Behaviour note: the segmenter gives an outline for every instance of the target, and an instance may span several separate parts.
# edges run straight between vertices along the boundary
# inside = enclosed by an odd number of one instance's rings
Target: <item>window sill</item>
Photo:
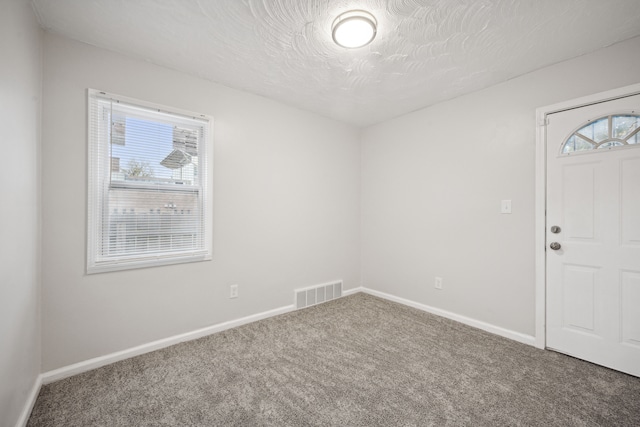
[[[211,254],[205,253],[194,254],[179,256],[150,257],[146,258],[132,259],[126,259],[88,262],[86,275],[126,270],[154,267],[168,265],[207,261],[212,259]]]

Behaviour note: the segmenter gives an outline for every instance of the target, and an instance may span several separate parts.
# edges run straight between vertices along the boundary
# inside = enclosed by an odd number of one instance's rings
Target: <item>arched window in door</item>
[[[629,114],[618,114],[601,117],[594,120],[590,120],[588,124],[580,128],[571,134],[564,143],[562,147],[562,154],[570,154],[576,152],[580,152],[599,149],[609,149],[631,145],[636,145],[640,146],[640,115],[633,112]]]

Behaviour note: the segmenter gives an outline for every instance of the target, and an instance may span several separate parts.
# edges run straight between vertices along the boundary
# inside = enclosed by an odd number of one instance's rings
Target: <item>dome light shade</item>
[[[343,13],[336,18],[332,25],[332,36],[335,43],[346,48],[358,48],[367,45],[375,38],[377,31],[377,21],[373,15],[365,11],[358,10],[354,10]]]

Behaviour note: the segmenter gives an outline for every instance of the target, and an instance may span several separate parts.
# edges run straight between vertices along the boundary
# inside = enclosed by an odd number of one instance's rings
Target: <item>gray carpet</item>
[[[127,360],[45,386],[41,391],[27,426],[455,426],[640,426],[640,379],[556,353],[535,349],[461,324],[365,294],[357,294],[311,308],[275,317]]]

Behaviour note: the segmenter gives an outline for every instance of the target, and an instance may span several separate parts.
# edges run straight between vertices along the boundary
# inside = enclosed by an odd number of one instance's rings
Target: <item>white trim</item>
[[[174,345],[179,343],[193,340],[219,332],[253,322],[293,311],[295,310],[294,305],[290,305],[225,322],[144,344],[120,351],[87,360],[46,372],[40,375],[38,379],[38,391],[41,384],[47,384],[123,360]],[[361,286],[341,292],[343,297],[349,295],[364,291]],[[37,391],[34,398],[37,397]]]
[[[213,154],[213,118],[209,115],[197,113],[88,88],[87,95],[87,253],[86,274],[91,274],[211,260],[213,248]],[[190,185],[183,188],[161,184],[152,185],[146,184],[118,183],[115,188],[150,189],[170,192],[198,194],[198,200],[204,200],[202,207],[202,227],[203,247],[182,252],[172,252],[160,254],[140,254],[116,257],[101,255],[99,248],[102,243],[103,223],[106,219],[104,214],[105,198],[111,187],[107,178],[109,169],[108,161],[107,146],[102,143],[105,136],[105,118],[100,113],[105,106],[105,102],[114,103],[142,112],[151,119],[157,119],[158,115],[171,119],[171,123],[186,121],[190,123],[196,122],[203,130],[203,140],[198,145],[198,154],[201,160],[199,171],[198,185]]]
[[[37,376],[33,386],[29,394],[26,402],[22,412],[16,423],[16,427],[25,427],[27,424],[31,414],[36,402],[38,396],[43,383],[43,378],[42,374]]]
[[[117,260],[103,261],[95,261],[93,265],[87,269],[87,274],[95,274],[116,271],[121,271],[133,269],[137,269],[178,264],[208,261],[212,260],[212,254],[207,252],[200,254],[189,253],[188,255],[179,255],[179,253],[174,253],[173,255],[153,256],[125,258],[124,257]]]
[[[98,96],[104,99],[108,99],[127,106],[128,108],[135,109],[146,112],[146,109],[151,109],[168,116],[173,116],[177,115],[182,116],[187,119],[199,120],[205,123],[213,121],[213,116],[210,115],[174,107],[126,96],[91,88],[87,88],[87,92],[91,95]],[[140,110],[140,106],[144,108],[144,110]]]
[[[544,113],[545,117],[550,114],[567,110],[574,109],[590,105],[609,101],[621,98],[640,94],[640,83],[594,94],[542,107],[536,109],[536,113]]]
[[[106,355],[97,357],[43,373],[38,378],[30,397],[29,406],[26,406],[20,419],[26,422],[37,397],[41,385],[47,384],[123,360],[164,348],[177,344],[193,340],[246,324],[294,311],[294,304],[225,322],[148,343]],[[534,346],[535,337],[520,333],[450,312],[361,286],[355,288],[343,290],[342,297],[362,292],[405,305],[462,323],[513,340]]]
[[[536,114],[539,125],[536,130],[535,183],[535,303],[535,346],[542,349],[546,348],[546,292],[545,278],[546,274],[546,156],[546,127],[547,121],[546,114],[537,109]]]
[[[364,288],[361,286],[347,290],[344,290],[343,288],[342,297],[354,294],[360,292],[366,292],[365,288]]]
[[[362,291],[368,294],[424,311],[435,315],[450,319],[503,337],[522,343],[535,346],[535,337],[514,331],[484,322],[444,310],[413,301],[382,292],[362,287]]]
[[[43,373],[42,376],[42,383],[47,384],[110,364],[119,361],[164,348],[180,343],[193,340],[219,332],[253,322],[293,311],[295,306],[289,305],[283,307],[225,322],[170,337],[109,354],[84,361]]]
[[[631,85],[543,107],[536,109],[537,130],[536,135],[536,154],[535,181],[536,185],[535,228],[536,237],[535,260],[535,293],[536,297],[535,320],[535,346],[539,348],[546,348],[546,342],[546,242],[546,131],[547,115],[558,112],[583,107],[589,105],[640,94],[640,84]]]

